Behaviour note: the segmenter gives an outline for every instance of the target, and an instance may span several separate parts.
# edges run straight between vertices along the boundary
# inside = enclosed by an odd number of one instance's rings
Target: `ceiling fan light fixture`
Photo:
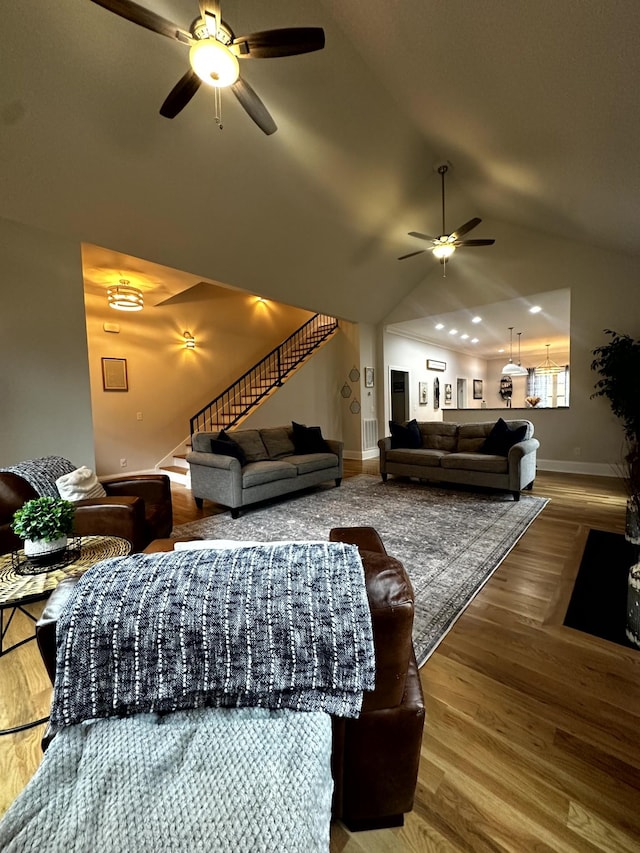
[[[455,246],[451,243],[443,242],[445,243],[439,243],[433,248],[432,252],[435,257],[439,259],[444,259],[448,258],[453,254],[455,250]]]
[[[207,38],[195,42],[190,49],[189,59],[193,70],[204,83],[212,87],[221,88],[233,85],[239,79],[239,63],[237,57],[224,45],[215,38]]]

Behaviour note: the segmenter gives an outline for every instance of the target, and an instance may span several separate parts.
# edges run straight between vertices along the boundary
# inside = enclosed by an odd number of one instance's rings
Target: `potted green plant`
[[[24,540],[24,553],[29,559],[42,565],[54,561],[60,553],[66,548],[68,535],[72,532],[75,508],[72,502],[47,496],[43,496],[26,502],[22,507],[15,512],[11,526],[14,533]]]

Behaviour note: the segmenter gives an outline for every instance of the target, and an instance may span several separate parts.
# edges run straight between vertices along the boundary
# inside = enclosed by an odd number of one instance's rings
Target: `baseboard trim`
[[[566,460],[548,460],[537,458],[537,469],[541,471],[557,472],[561,473],[578,474],[607,477],[614,477],[619,478],[619,474],[613,465],[606,463],[600,463],[578,462]]]
[[[363,451],[343,451],[343,458],[349,460],[361,461],[379,458],[379,448],[373,448]]]

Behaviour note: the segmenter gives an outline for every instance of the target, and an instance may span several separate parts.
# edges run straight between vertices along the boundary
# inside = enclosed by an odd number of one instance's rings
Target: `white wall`
[[[385,331],[383,335],[385,369],[384,410],[384,435],[388,434],[388,422],[390,414],[389,369],[406,370],[409,374],[409,418],[421,421],[442,420],[444,409],[457,409],[457,379],[466,379],[467,396],[465,408],[476,410],[481,408],[482,400],[473,400],[473,380],[483,380],[483,388],[486,387],[486,362],[482,359],[456,352],[422,341]],[[443,362],[447,365],[445,371],[437,371],[426,368],[427,358]],[[427,405],[420,405],[419,400],[419,382],[427,382]],[[438,410],[434,409],[434,381],[437,377],[440,389],[440,406]],[[448,405],[445,401],[445,384],[452,384],[452,399]]]
[[[2,402],[0,418],[0,465],[8,465],[44,455],[60,455],[79,465],[94,467],[94,455],[80,248],[76,242],[0,218],[0,274],[2,283],[0,293],[0,391]]]

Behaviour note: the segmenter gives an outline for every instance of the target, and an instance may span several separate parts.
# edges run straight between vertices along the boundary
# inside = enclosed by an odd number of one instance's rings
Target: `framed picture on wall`
[[[374,367],[364,367],[364,383],[365,387],[369,388],[374,387]]]
[[[438,360],[430,359],[426,359],[426,365],[427,369],[431,370],[444,371],[446,370],[446,362]]]
[[[128,391],[127,362],[125,358],[102,358],[102,365],[103,391]]]
[[[452,400],[452,385],[448,383],[444,385],[444,401],[447,405],[451,404]]]
[[[473,400],[483,400],[483,381],[481,380],[473,379]]]
[[[427,405],[428,401],[428,382],[418,382],[419,396],[419,405]]]

